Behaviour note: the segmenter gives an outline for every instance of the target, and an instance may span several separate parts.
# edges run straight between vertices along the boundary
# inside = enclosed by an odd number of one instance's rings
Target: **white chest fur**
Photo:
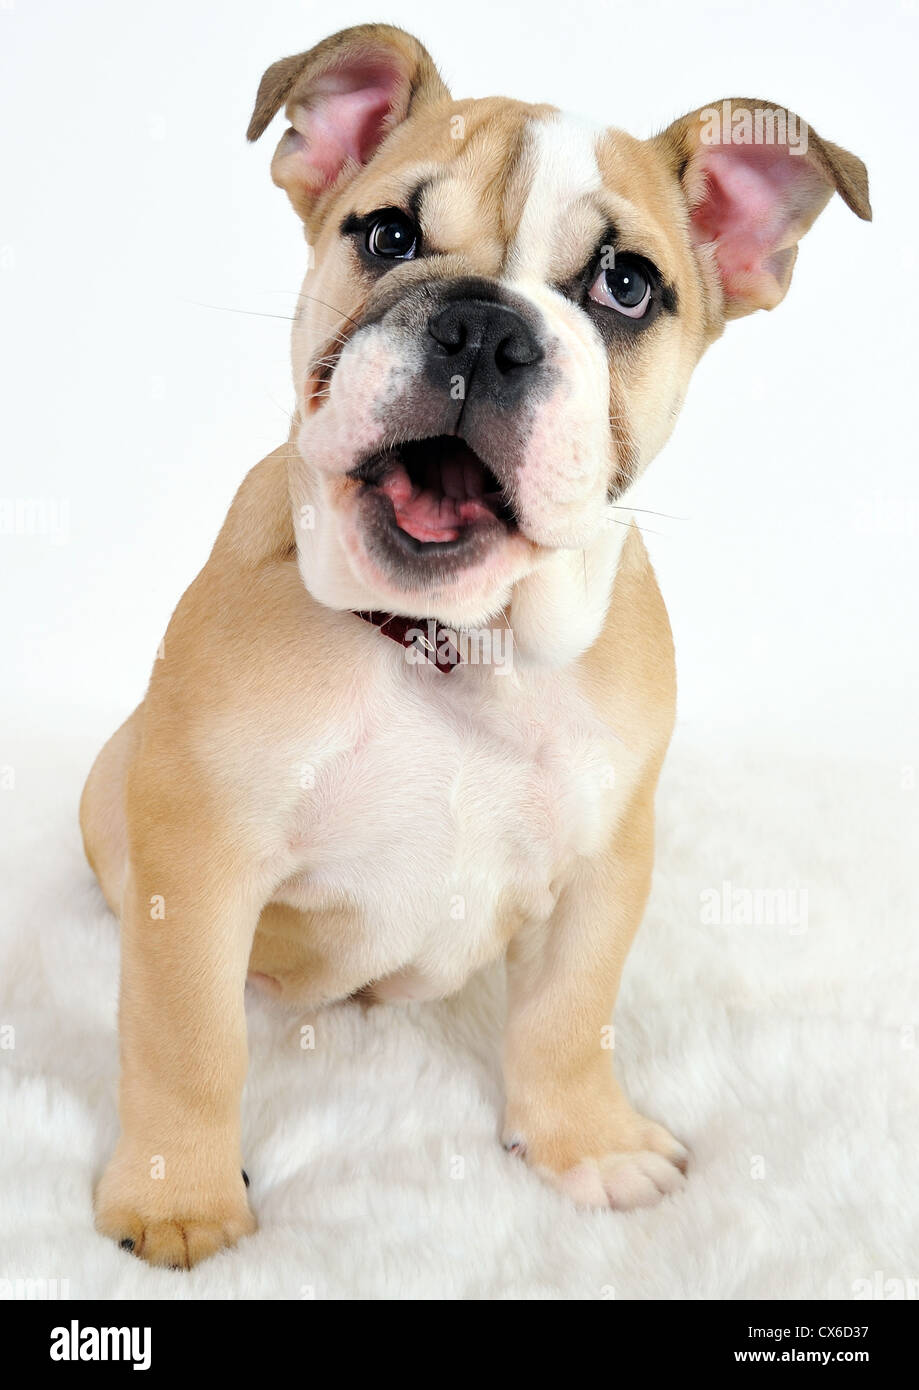
[[[332,724],[305,736],[296,768],[301,789],[292,803],[287,834],[291,869],[274,898],[313,915],[331,908],[351,908],[350,927],[327,942],[348,984],[399,975],[391,994],[418,996],[451,992],[504,948],[509,922],[546,920],[575,857],[600,851],[618,810],[616,764],[624,749],[614,732],[599,721],[568,673],[516,668],[501,675],[492,667],[461,666],[449,674],[407,662],[402,647],[374,633],[373,660],[357,670]]]

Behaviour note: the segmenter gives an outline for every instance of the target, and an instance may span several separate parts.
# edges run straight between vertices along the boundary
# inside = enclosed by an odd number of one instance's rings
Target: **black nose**
[[[452,301],[432,315],[427,326],[429,338],[427,356],[429,373],[436,384],[449,390],[458,400],[472,393],[486,395],[496,404],[503,406],[514,404],[533,375],[532,369],[542,360],[543,352],[530,325],[517,310],[490,301],[476,298],[460,298]],[[461,392],[457,392],[457,378],[462,383]]]

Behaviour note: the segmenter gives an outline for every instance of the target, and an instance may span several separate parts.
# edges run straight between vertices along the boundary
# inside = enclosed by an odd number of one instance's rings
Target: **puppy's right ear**
[[[427,51],[415,38],[394,26],[369,24],[353,27],[329,37],[308,52],[279,60],[263,74],[247,133],[250,142],[259,138],[283,103],[291,126],[282,138],[270,166],[274,182],[285,189],[296,211],[307,222],[319,197],[352,176],[370,160],[391,130],[401,122],[415,102],[449,100],[449,93]]]

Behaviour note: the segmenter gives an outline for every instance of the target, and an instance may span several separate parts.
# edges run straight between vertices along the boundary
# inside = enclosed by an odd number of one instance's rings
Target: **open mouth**
[[[385,510],[400,544],[410,551],[443,554],[465,546],[473,536],[482,533],[509,533],[517,527],[512,506],[496,477],[484,462],[460,437],[443,435],[418,440],[406,441],[371,457],[351,474],[364,484],[364,491],[374,494],[380,511]]]

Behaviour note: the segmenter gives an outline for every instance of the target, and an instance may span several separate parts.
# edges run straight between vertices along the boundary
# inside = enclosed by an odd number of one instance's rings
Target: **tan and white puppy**
[[[247,1063],[243,993],[247,975],[296,1010],[356,996],[379,1000],[438,998],[458,990],[476,969],[507,955],[504,1144],[581,1204],[626,1208],[656,1201],[682,1184],[687,1151],[664,1127],[634,1112],[617,1085],[605,1039],[624,961],[645,904],[652,866],[653,794],[674,719],[674,662],[667,617],[638,532],[628,524],[629,489],[672,430],[694,365],[730,318],[782,300],[802,236],[836,189],[860,218],[871,216],[861,161],[802,127],[783,109],[743,100],[693,113],[648,141],[505,99],[453,101],[424,48],[402,30],[374,25],[347,30],[264,74],[248,135],[256,140],[283,104],[290,122],[271,169],[305,223],[311,259],[292,335],[296,411],[290,440],[246,477],[206,566],[177,606],[144,701],[99,754],[82,799],[86,853],[122,926],[120,1142],[96,1192],[97,1227],[151,1263],[186,1267],[255,1228],[241,1173],[239,1104]]]

